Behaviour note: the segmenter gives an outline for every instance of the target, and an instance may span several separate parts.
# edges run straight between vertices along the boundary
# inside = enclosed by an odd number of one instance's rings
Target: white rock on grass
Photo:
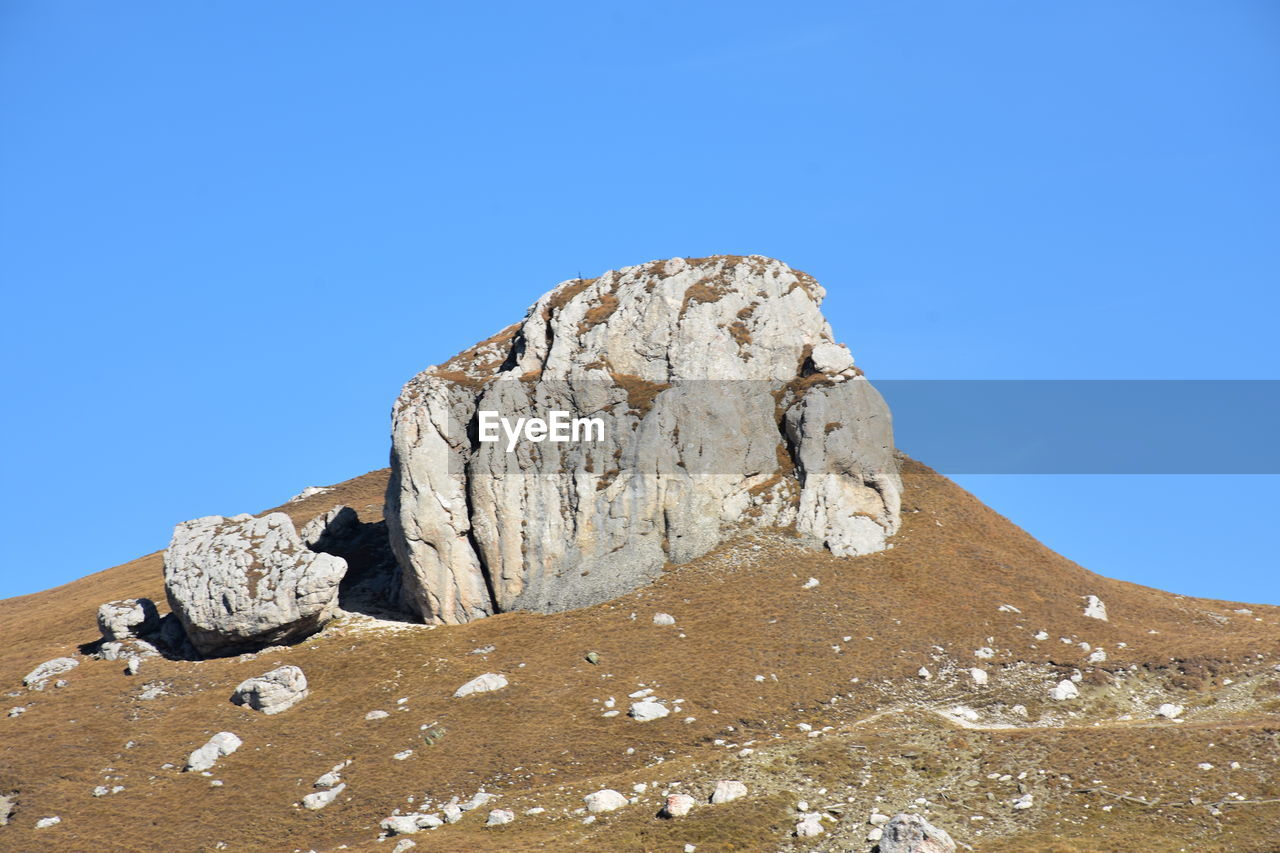
[[[1162,703],[1155,712],[1159,716],[1171,719],[1175,719],[1182,715],[1185,709],[1182,705],[1170,703]]]
[[[188,772],[195,772],[204,771],[212,768],[219,758],[234,753],[242,744],[242,740],[233,733],[224,731],[213,735],[208,742],[191,753],[184,768]]]
[[[795,836],[803,838],[815,837],[823,834],[825,830],[821,822],[821,815],[818,813],[809,813],[803,815],[795,828]]]
[[[381,821],[380,825],[382,829],[394,835],[405,835],[414,834],[424,829],[433,829],[444,825],[444,821],[434,815],[419,813],[414,813],[406,815],[394,815]]]
[[[445,820],[448,824],[452,824],[456,823],[462,819],[464,811],[458,803],[450,803],[442,806],[442,811]]]
[[[160,618],[154,602],[146,598],[114,600],[103,604],[97,610],[97,622],[103,638],[108,641],[117,641],[142,636],[157,631],[160,626]]]
[[[984,686],[988,684],[989,676],[986,670],[978,668],[971,668],[969,672],[974,683],[978,686]]]
[[[1091,652],[1087,660],[1090,663],[1101,663],[1107,661],[1107,656],[1106,651],[1100,648]]]
[[[341,781],[340,777],[341,771],[351,764],[350,759],[336,765],[329,771],[318,778],[314,783],[314,787],[321,788],[330,788],[336,785]]]
[[[660,626],[669,626],[674,625],[676,621],[674,617],[666,613],[660,612],[653,615],[653,624]]]
[[[61,657],[44,662],[31,671],[23,680],[24,685],[33,690],[43,690],[49,680],[70,671],[79,665],[79,661],[73,658]]]
[[[1056,701],[1063,701],[1078,698],[1079,692],[1074,682],[1070,680],[1062,680],[1054,687],[1050,689],[1049,694],[1050,698]]]
[[[817,578],[811,577],[802,585],[802,589],[810,589],[815,588],[820,585],[820,581]]]
[[[486,826],[492,826],[503,825],[511,823],[515,820],[515,815],[513,811],[504,809],[492,809],[489,814],[486,822]]]
[[[638,701],[630,704],[629,716],[640,722],[652,721],[668,716],[670,712],[666,706],[656,701]]]
[[[49,828],[62,822],[60,816],[50,816],[38,820],[35,825],[36,830],[37,829]]]
[[[264,645],[297,640],[318,630],[337,611],[339,585],[348,568],[343,558],[307,549],[288,515],[275,511],[259,518],[244,513],[233,517],[209,516],[178,524],[163,559],[166,594],[190,641],[202,655],[228,654]]]
[[[468,682],[457,689],[454,694],[454,698],[462,698],[467,696],[500,690],[508,686],[508,681],[503,675],[495,673],[485,673]]]
[[[399,841],[392,850],[392,853],[407,853],[407,851],[416,847],[416,842],[408,838],[404,838]]]
[[[879,847],[880,853],[956,853],[956,843],[945,831],[933,825],[918,814],[899,813],[884,825]]]
[[[584,800],[588,812],[595,814],[613,811],[628,804],[627,798],[618,791],[611,789],[603,789],[585,796]]]
[[[235,704],[245,706],[268,715],[280,713],[292,707],[308,695],[307,678],[298,666],[286,665],[277,668],[263,675],[245,680],[237,686],[230,700]]]
[[[309,810],[316,811],[322,809],[330,804],[346,789],[346,783],[340,783],[327,790],[315,792],[307,795],[302,800],[303,806]]]
[[[389,713],[384,710],[372,710],[365,714],[364,720],[371,721],[388,718]]]
[[[1108,621],[1107,609],[1105,605],[1097,595],[1088,595],[1084,597],[1086,602],[1084,612],[1084,616],[1104,621]]]
[[[1028,793],[1015,800],[1012,804],[1012,808],[1016,810],[1026,810],[1032,808],[1034,805],[1034,798],[1032,794]]]
[[[734,780],[721,780],[716,783],[714,791],[710,799],[710,803],[715,804],[726,803],[747,795],[747,788],[743,782]]]
[[[663,816],[670,818],[681,817],[688,815],[695,804],[695,800],[692,796],[684,794],[674,794],[666,797],[666,799],[663,811]]]

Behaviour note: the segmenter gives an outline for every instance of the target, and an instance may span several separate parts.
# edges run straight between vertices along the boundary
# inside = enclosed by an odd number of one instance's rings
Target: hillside
[[[308,641],[205,662],[148,658],[134,677],[120,662],[84,658],[62,687],[29,692],[21,680],[35,665],[98,639],[95,608],[110,599],[148,596],[165,606],[159,553],[45,592],[0,602],[0,678],[20,716],[0,717],[0,791],[15,803],[0,849],[18,851],[381,850],[379,822],[394,812],[429,811],[484,790],[517,816],[508,826],[484,827],[489,806],[466,812],[461,821],[411,836],[420,851],[559,850],[606,851],[867,850],[870,812],[919,812],[969,849],[981,851],[1280,851],[1280,608],[1183,597],[1100,577],[1055,554],[946,479],[918,463],[903,459],[902,525],[889,550],[851,558],[803,548],[784,530],[755,531],[663,574],[651,585],[585,609],[549,614],[518,612],[434,628],[348,613]],[[286,662],[304,668],[312,694],[287,713],[265,717],[227,701],[238,682]],[[340,503],[354,507],[365,522],[380,520],[388,472],[379,470],[280,509],[300,524]],[[180,772],[187,754],[223,729],[245,741],[207,775]],[[342,796],[320,812],[297,807],[316,778],[347,759]],[[674,707],[671,716],[642,724],[625,716],[630,693],[650,688]],[[605,787],[634,795],[637,801],[586,824],[582,796]],[[457,700],[454,690],[485,671],[506,675],[508,689]],[[702,802],[686,818],[658,819],[665,792],[691,792]],[[793,838],[800,802],[828,816],[822,837]],[[742,780],[749,793],[731,804],[705,804],[720,779]],[[1079,669],[1079,699],[1053,701],[1048,690]],[[1084,616],[1087,595],[1105,602],[1107,622]],[[1162,702],[1186,706],[1178,721],[1155,715]],[[656,612],[674,615],[674,626],[654,625]],[[989,673],[984,687],[970,675],[974,666]],[[37,830],[36,821],[51,815],[62,822]],[[98,785],[124,789],[95,798]],[[610,698],[623,714],[604,717]],[[1011,805],[1029,793],[1029,809]]]

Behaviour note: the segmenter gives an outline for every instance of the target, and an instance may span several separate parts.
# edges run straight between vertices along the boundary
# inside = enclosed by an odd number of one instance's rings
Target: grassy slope
[[[18,790],[19,811],[0,833],[0,850],[211,850],[220,840],[234,850],[376,849],[377,821],[416,798],[467,797],[483,786],[521,816],[510,827],[484,829],[482,813],[416,838],[419,850],[676,850],[694,842],[700,851],[786,849],[798,797],[831,810],[830,835],[797,849],[864,850],[867,810],[918,810],[917,796],[955,837],[981,851],[1280,850],[1280,793],[1279,609],[1186,598],[1099,577],[1054,554],[950,482],[917,463],[906,464],[903,529],[888,552],[852,560],[801,550],[781,532],[727,546],[611,603],[560,615],[515,613],[450,628],[394,627],[347,619],[302,644],[240,658],[192,663],[149,659],[132,679],[118,662],[84,661],[61,689],[28,694],[20,678],[36,664],[95,638],[94,611],[101,601],[143,594],[163,602],[159,556],[149,556],[47,592],[0,602],[0,678],[29,712],[0,721],[0,792]],[[304,667],[312,696],[284,715],[263,718],[226,701],[235,684],[283,662]],[[717,778],[743,778],[753,792],[747,800],[696,811],[681,821],[659,821],[657,782],[705,796]],[[340,502],[358,507],[365,522],[379,517],[385,470],[284,508],[301,522]],[[615,696],[622,708],[640,684],[682,704],[681,712],[651,724],[601,716],[601,700]],[[224,728],[246,743],[207,777],[163,769]],[[651,784],[640,802],[585,827],[573,813],[585,792],[608,786],[627,792],[640,781]],[[316,777],[349,757],[344,796],[320,813],[295,808]],[[455,701],[456,686],[485,671],[504,672],[512,685],[500,693]],[[1046,701],[1046,687],[1080,667],[1083,699],[1066,707]],[[961,703],[980,711],[980,725],[1017,725],[1019,729],[968,729],[938,714]],[[1188,706],[1187,722],[1154,721],[1150,709],[1171,697]],[[1014,813],[1019,781],[986,776],[1023,773],[1036,807]],[[1106,648],[1109,660],[1095,667],[1062,637]],[[1082,617],[1087,593],[1107,602],[1109,623]],[[136,697],[143,684],[164,681],[171,694],[147,702]],[[979,662],[992,673],[988,688],[973,687],[966,670]],[[442,724],[448,733],[434,746],[420,740],[423,724]],[[96,800],[89,792],[104,781],[127,789]],[[799,721],[832,731],[814,739],[794,727]],[[651,624],[658,610],[677,616],[674,629]],[[36,832],[35,820],[56,813],[62,824]],[[1232,792],[1248,802],[1210,809]],[[364,721],[375,707],[392,712],[388,720]],[[985,645],[997,651],[988,662],[972,654]],[[536,818],[520,814],[536,804],[549,810]],[[937,675],[927,682],[915,674],[923,664]],[[1008,713],[1014,703],[1026,705],[1026,719]]]

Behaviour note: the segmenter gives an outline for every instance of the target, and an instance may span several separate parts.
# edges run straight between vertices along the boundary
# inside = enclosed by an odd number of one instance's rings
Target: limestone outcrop
[[[825,293],[814,279],[775,260],[753,256],[660,261],[563,283],[534,303],[523,321],[408,382],[393,408],[392,478],[387,495],[388,531],[401,571],[405,599],[430,623],[459,623],[507,610],[556,611],[595,604],[647,583],[668,563],[685,563],[746,528],[788,526],[840,556],[856,556],[882,549],[899,524],[899,490],[888,409],[843,346],[835,342],[819,307]],[[602,422],[598,435],[585,425],[578,441],[559,442],[526,429],[521,440],[507,440],[517,419],[545,418],[557,411]]]
[[[339,586],[347,567],[343,558],[311,551],[305,546],[287,514],[276,512],[258,518],[245,514],[232,517],[210,516],[178,524],[164,559],[165,588],[169,603],[194,647],[203,655],[227,654],[268,644],[296,640],[318,630],[337,609]]]

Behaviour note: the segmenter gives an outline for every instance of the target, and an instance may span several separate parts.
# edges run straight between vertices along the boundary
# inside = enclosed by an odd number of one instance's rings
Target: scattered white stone
[[[91,794],[93,797],[98,798],[108,795],[110,792],[106,786],[100,785],[94,788]]]
[[[393,849],[392,853],[405,853],[416,846],[416,842],[410,839],[406,838],[398,842]]]
[[[714,791],[710,799],[711,804],[719,804],[726,803],[747,795],[746,785],[742,781],[728,780],[721,780],[716,783]]]
[[[515,820],[515,815],[513,811],[504,809],[492,809],[489,814],[486,822],[486,826],[492,826],[503,825],[511,823]]]
[[[820,582],[817,578],[811,577],[803,584],[802,588],[807,589],[811,589],[816,587],[820,585]]]
[[[364,719],[370,721],[382,719],[389,717],[389,713],[384,710],[372,710],[365,715]]]
[[[402,761],[407,759],[413,755],[414,751],[413,749],[406,749],[395,754],[391,757],[396,760]]]
[[[186,772],[202,772],[211,769],[219,758],[234,753],[242,744],[242,740],[233,733],[224,731],[213,735],[208,742],[191,753],[184,768]]]
[[[877,812],[872,812],[868,819],[870,825],[879,827],[888,823],[890,819],[890,816]]]
[[[974,656],[984,659],[989,659],[993,658],[995,653],[993,649],[989,647],[982,647],[974,651]]]
[[[1034,799],[1032,794],[1028,793],[1020,797],[1012,803],[1012,808],[1016,810],[1026,810],[1032,808],[1034,804]]]
[[[460,805],[456,803],[449,803],[442,807],[445,821],[450,824],[457,823],[462,817],[464,812]]]
[[[932,675],[927,668],[922,666],[918,671],[917,675],[921,678],[927,680],[931,679]]]
[[[322,809],[333,802],[342,792],[346,787],[346,783],[340,783],[335,786],[327,790],[315,792],[307,795],[302,800],[303,806],[309,810],[316,811]]]
[[[1205,771],[1209,771],[1214,769],[1214,765],[1210,763],[1206,762],[1202,762],[1197,765],[1198,769]]]
[[[289,709],[308,696],[307,680],[302,670],[297,666],[285,665],[270,671],[263,675],[245,680],[237,686],[231,697],[231,702],[270,715],[277,714]]]
[[[797,837],[804,838],[815,837],[823,834],[825,830],[821,823],[821,815],[817,813],[810,813],[802,816],[800,821],[796,825],[794,833]]]
[[[1155,712],[1159,716],[1171,719],[1175,719],[1183,714],[1185,708],[1181,705],[1170,703],[1162,703]]]
[[[535,816],[543,813],[547,810],[542,807],[534,807],[526,810],[524,813],[527,816]]]
[[[627,798],[616,790],[608,789],[603,789],[583,797],[589,813],[594,814],[613,811],[628,804]]]
[[[495,673],[485,673],[466,683],[455,691],[454,698],[460,698],[472,695],[500,690],[508,686],[508,681],[503,675]]]
[[[1085,596],[1086,604],[1084,611],[1086,617],[1097,619],[1104,621],[1109,621],[1105,604],[1095,595]]]
[[[1063,701],[1078,698],[1079,692],[1074,682],[1069,680],[1061,680],[1058,685],[1050,689],[1049,694],[1051,699],[1058,701]]]
[[[433,829],[440,826],[444,823],[441,819],[433,815],[418,813],[414,813],[407,815],[394,815],[380,822],[380,827],[394,835],[403,835],[414,834],[423,829]]]
[[[674,625],[676,621],[674,617],[666,613],[660,612],[653,615],[653,624],[660,626],[669,626]]]
[[[1028,711],[1024,704],[1016,704],[1010,708],[1010,712],[1015,715],[1022,717],[1028,717]]]
[[[73,658],[63,657],[49,660],[41,664],[31,671],[23,680],[24,685],[33,690],[43,690],[49,680],[70,671],[79,665],[79,661]]]
[[[975,684],[979,686],[984,686],[988,684],[989,676],[987,671],[976,667],[969,670],[970,675]]]
[[[1045,631],[1041,630],[1034,635],[1034,639],[1038,641],[1044,641],[1049,639],[1049,634]]]
[[[58,816],[52,816],[39,819],[35,825],[36,830],[50,827],[61,823],[61,818]]]
[[[1107,661],[1107,653],[1102,649],[1100,648],[1093,651],[1088,658],[1088,662],[1093,663],[1099,663]]]
[[[684,794],[675,794],[667,796],[663,812],[664,816],[671,818],[687,816],[695,805],[695,800],[692,796]]]
[[[19,716],[27,711],[27,708],[24,706],[15,706],[8,711],[8,717],[15,717]]]
[[[666,706],[656,701],[641,701],[631,703],[629,716],[640,722],[647,722],[668,716],[670,711]]]

